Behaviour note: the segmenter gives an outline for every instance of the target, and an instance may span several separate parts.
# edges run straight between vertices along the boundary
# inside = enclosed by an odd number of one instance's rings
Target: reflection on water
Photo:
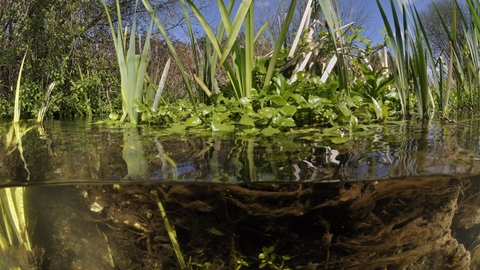
[[[416,176],[476,176],[480,170],[480,136],[478,120],[466,122],[443,125],[433,123],[429,125],[401,122],[374,127],[366,131],[347,133],[341,138],[327,136],[319,130],[307,130],[279,135],[274,138],[261,138],[229,137],[219,134],[208,137],[177,135],[166,136],[151,127],[128,128],[110,127],[79,121],[53,121],[46,123],[45,128],[38,130],[28,123],[24,124],[13,144],[9,138],[10,124],[0,125],[0,135],[3,145],[0,150],[0,184],[4,186],[50,183],[64,184],[81,183],[100,183],[121,181],[162,182],[244,183],[276,181],[322,182],[339,181],[357,181],[395,179]]]
[[[14,226],[9,215],[4,213],[1,229],[2,243],[0,253],[0,269],[82,269],[181,269],[159,209],[158,202],[162,204],[177,235],[179,249],[189,268],[197,269],[238,269],[257,269],[264,263],[285,269],[444,269],[477,269],[480,264],[480,220],[479,216],[480,186],[478,179],[460,179],[441,177],[432,177],[372,182],[227,185],[137,185],[39,186],[27,187],[24,195],[25,223],[20,229]],[[30,239],[30,247],[20,241],[4,241],[10,237],[17,238],[19,232]],[[13,192],[16,188],[3,188]]]
[[[42,128],[30,123],[14,126],[0,124],[0,212],[0,269],[179,269],[183,265],[190,269],[353,269],[473,269],[480,267],[480,178],[480,134],[478,120],[444,125],[437,124],[393,123],[354,133],[342,133],[343,137],[331,137],[336,131],[306,130],[284,134],[271,138],[252,138],[214,134],[208,137],[180,135],[167,136],[151,127],[125,128],[102,126],[80,121],[50,121]]]

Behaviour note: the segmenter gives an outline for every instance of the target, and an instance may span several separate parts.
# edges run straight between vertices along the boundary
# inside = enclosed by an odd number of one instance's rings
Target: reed
[[[443,17],[438,9],[434,4],[434,6],[437,12],[442,23],[442,26],[447,38],[449,41],[448,66],[446,83],[445,92],[441,93],[442,99],[441,104],[443,113],[445,116],[448,115],[450,109],[450,105],[449,103],[451,91],[453,84],[454,72],[457,79],[464,80],[465,76],[462,66],[464,59],[462,60],[461,54],[461,50],[458,46],[457,41],[457,4],[456,1],[453,5],[453,22],[451,30],[449,28],[443,18]],[[466,23],[463,17],[462,21],[462,25],[466,28]],[[440,70],[443,72],[443,69]]]
[[[155,9],[151,5],[148,0],[142,0],[142,2],[154,21],[158,29],[162,35],[176,64],[179,69],[181,75],[189,96],[189,98],[196,111],[196,104],[195,99],[190,82],[188,76],[172,43],[165,30],[165,29],[155,13]]]
[[[212,46],[220,65],[223,65],[227,72],[227,74],[237,98],[240,99],[244,97],[249,98],[251,90],[253,86],[253,71],[255,58],[254,55],[254,44],[266,27],[255,36],[254,34],[254,7],[253,0],[245,0],[241,2],[235,15],[233,21],[231,21],[232,11],[235,1],[230,1],[228,8],[223,1],[218,1],[218,5],[221,18],[219,35],[215,34],[213,29],[209,24],[203,15],[192,1],[187,0],[190,7],[203,29]],[[244,46],[240,46],[238,39],[243,25],[245,25],[244,38],[245,36],[245,42]],[[224,32],[226,37],[225,46],[221,47],[223,36],[222,32]],[[201,84],[207,85],[197,77],[194,78]],[[233,65],[227,60],[230,55]]]
[[[14,123],[18,123],[20,119],[20,93],[21,81],[23,70],[25,59],[26,59],[27,51],[26,51],[22,60],[18,76],[17,81],[15,95],[14,115],[13,121]]]
[[[465,42],[462,47],[458,46],[454,46],[454,53],[457,57],[456,58],[457,65],[454,64],[455,74],[463,75],[463,78],[459,77],[457,81],[465,82],[462,84],[457,84],[457,95],[459,104],[457,105],[461,106],[460,102],[465,102],[470,99],[469,103],[473,105],[476,104],[477,108],[480,108],[480,103],[478,100],[480,84],[480,53],[478,49],[480,45],[480,18],[478,12],[480,5],[480,1],[466,0],[469,8],[469,16],[473,22],[468,22],[465,14],[460,13],[460,19],[464,33]],[[460,9],[458,1],[455,1],[456,9]],[[456,39],[454,37],[451,43],[455,44]],[[452,32],[456,31],[454,28]]]
[[[412,50],[410,59],[412,68],[412,80],[413,80],[419,116],[425,119],[428,117],[429,104],[434,108],[435,106],[429,83],[428,64],[427,55],[432,56],[431,50],[428,42],[428,38],[421,22],[420,17],[415,8],[412,8],[414,27],[414,34],[411,39],[411,44]],[[436,74],[436,68],[434,70],[433,74]],[[432,67],[435,68],[434,64]]]
[[[340,90],[345,90],[348,96],[349,95],[348,72],[348,63],[345,58],[345,54],[346,52],[344,46],[345,42],[344,41],[341,22],[339,14],[336,11],[337,9],[332,0],[320,0],[318,2],[324,15],[328,25],[328,29],[331,35],[334,45],[336,58],[337,72],[339,82],[339,86]]]
[[[119,0],[116,0],[117,24],[117,29],[114,28],[108,7],[105,0],[102,0],[109,22],[112,38],[114,42],[121,76],[121,85],[122,99],[123,115],[120,121],[122,122],[128,117],[133,124],[139,124],[139,114],[134,100],[142,101],[142,97],[144,89],[144,78],[147,73],[147,68],[149,60],[150,44],[151,33],[153,28],[153,20],[151,20],[143,48],[139,37],[139,50],[141,54],[136,54],[136,15],[131,25],[130,34],[127,47],[127,28],[123,30],[121,13]],[[135,4],[135,15],[138,2],[137,0]]]
[[[0,250],[6,251],[6,250],[14,248],[26,251],[29,257],[24,260],[34,259],[34,254],[28,231],[24,204],[25,196],[24,197],[25,187],[13,187],[11,188],[4,188],[0,190],[0,210],[3,220],[3,225],[0,229]]]
[[[169,220],[166,214],[166,212],[160,199],[158,196],[157,192],[152,190],[153,191],[151,193],[155,196],[157,200],[157,204],[166,228],[169,237],[173,248],[177,257],[178,262],[182,270],[183,269],[187,269],[187,265],[180,248],[180,246],[177,239],[177,235],[174,226],[171,225]]]
[[[390,0],[391,11],[393,15],[393,26],[391,25],[379,0],[376,0],[387,32],[388,40],[388,44],[391,48],[391,51],[395,60],[391,59],[389,60],[395,65],[395,69],[393,72],[395,80],[397,92],[398,92],[401,105],[401,112],[404,119],[407,117],[408,109],[408,103],[409,81],[408,75],[409,71],[409,50],[408,31],[407,12],[404,4],[401,5],[403,19],[401,22],[398,16],[397,10],[394,4],[393,0]]]
[[[48,86],[47,90],[44,95],[44,99],[43,104],[38,113],[37,118],[37,124],[42,124],[46,113],[49,106],[51,100],[50,97],[52,92],[55,87],[56,83],[54,82],[53,82]]]

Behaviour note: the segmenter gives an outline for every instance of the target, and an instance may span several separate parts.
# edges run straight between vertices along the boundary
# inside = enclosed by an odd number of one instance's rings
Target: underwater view
[[[478,252],[480,241],[479,120],[460,121],[448,125],[407,122],[390,123],[360,132],[346,132],[343,137],[330,137],[318,130],[300,130],[271,139],[232,137],[217,133],[203,139],[197,135],[167,136],[149,126],[126,128],[95,123],[87,120],[50,120],[41,128],[31,121],[16,125],[6,123],[1,125],[2,151],[0,165],[1,187],[0,269],[345,269],[477,269],[480,259]]]

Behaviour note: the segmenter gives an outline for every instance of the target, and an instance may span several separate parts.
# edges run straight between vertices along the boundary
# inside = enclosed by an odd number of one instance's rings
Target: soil
[[[169,222],[174,225],[182,254],[192,269],[257,269],[263,265],[267,269],[475,269],[480,266],[480,260],[476,249],[479,245],[480,217],[478,206],[480,202],[480,183],[473,179],[435,178],[431,177],[389,181],[318,184],[308,183],[233,185],[184,185],[162,186],[158,185],[116,186],[94,186],[82,187],[88,206],[96,202],[104,208],[100,213],[92,213],[91,222],[106,224],[110,229],[105,231],[116,269],[181,269],[158,207],[160,201],[165,209]]]

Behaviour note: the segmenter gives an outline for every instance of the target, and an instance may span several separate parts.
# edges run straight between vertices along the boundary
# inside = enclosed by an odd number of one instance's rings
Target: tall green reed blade
[[[407,116],[408,100],[408,38],[406,34],[407,29],[406,12],[403,13],[403,31],[402,29],[402,25],[399,20],[393,0],[390,0],[391,9],[393,16],[394,29],[393,29],[379,0],[376,0],[386,29],[389,40],[389,44],[392,50],[393,57],[395,58],[395,63],[396,71],[393,71],[397,89],[400,99],[402,113],[404,120]],[[403,11],[405,11],[405,7],[403,4],[402,7]]]
[[[472,73],[470,77],[474,78],[472,84],[469,89],[465,89],[465,92],[469,92],[471,96],[472,102],[476,103],[480,105],[478,100],[473,101],[473,97],[479,94],[480,80],[480,53],[478,50],[480,43],[480,18],[478,14],[478,9],[480,6],[480,1],[477,0],[475,5],[472,0],[467,1],[469,7],[470,15],[473,21],[469,28],[466,22],[465,16],[461,15],[462,24],[464,29],[464,34],[466,41],[468,47],[470,64],[471,68],[469,69]],[[475,91],[477,93],[472,93]]]
[[[245,85],[241,81],[240,70],[231,66],[229,62],[225,60],[234,46],[240,31],[240,27],[238,27],[236,33],[232,28],[232,24],[230,21],[230,15],[231,9],[227,9],[222,1],[217,1],[221,16],[221,22],[220,26],[225,30],[225,34],[227,37],[228,51],[227,46],[223,50],[220,45],[223,36],[217,37],[207,21],[193,2],[187,0],[188,3],[194,14],[201,25],[214,50],[215,54],[221,59],[225,59],[219,61],[225,68],[234,89],[236,96],[239,98],[243,97],[242,85]],[[240,5],[239,10],[235,19],[240,26],[242,25],[249,7],[252,1],[250,0],[249,3],[242,2],[242,5]],[[231,38],[232,35],[235,35],[235,38]],[[243,18],[239,17],[243,14]],[[238,22],[241,18],[242,22]]]
[[[438,97],[441,97],[440,91],[441,87],[440,82],[440,76],[437,70],[437,66],[434,59],[429,39],[422,21],[417,9],[414,5],[411,11],[414,15],[416,25],[416,29],[421,31],[421,38],[425,44],[425,51],[427,55],[427,60],[429,61],[430,71],[432,75],[433,83],[435,89]],[[433,96],[429,90],[432,104],[434,104]]]
[[[416,31],[416,39],[412,39],[412,53],[411,62],[413,77],[415,88],[415,93],[417,100],[417,106],[420,117],[426,118],[428,110],[428,105],[430,100],[429,95],[430,92],[428,82],[428,70],[425,50],[421,39],[419,35],[418,31]]]
[[[209,76],[212,69],[215,70],[217,57],[213,57],[211,54],[211,50],[210,43],[206,40],[204,45],[203,43],[205,49],[202,62],[201,53],[192,26],[189,13],[188,12],[187,5],[185,0],[180,0],[181,6],[186,24],[192,52],[193,58],[195,64],[195,68],[193,76],[197,82],[197,89],[202,89],[205,91],[198,91],[200,102],[206,104],[210,100],[207,98],[211,96],[210,88],[216,93],[218,93],[218,87],[216,83],[215,76]]]
[[[17,80],[15,95],[14,115],[13,123],[18,123],[20,119],[20,91],[21,81],[23,70],[25,60],[27,53],[28,49],[25,53],[23,58],[21,64]]]
[[[142,101],[143,90],[144,86],[144,77],[145,77],[149,60],[150,44],[151,33],[153,28],[153,20],[151,20],[143,48],[140,43],[139,49],[142,53],[137,56],[135,43],[136,37],[136,9],[138,4],[138,0],[135,3],[135,16],[130,31],[130,36],[128,42],[128,50],[127,47],[127,28],[123,34],[122,21],[119,0],[116,1],[117,15],[118,19],[117,26],[117,33],[116,35],[106,2],[103,0],[102,2],[106,11],[110,26],[111,34],[114,41],[121,77],[121,86],[123,110],[123,115],[120,121],[124,121],[127,115],[133,124],[139,124],[139,114],[134,100]]]
[[[425,32],[419,15],[415,8],[412,8],[414,27],[414,35],[411,40],[412,48],[412,59],[411,57],[412,74],[415,86],[415,92],[417,100],[417,106],[420,117],[426,119],[428,115],[428,109],[430,103],[434,109],[435,105],[429,84],[429,77],[428,70],[427,55],[432,56],[430,48],[423,45],[425,44],[429,47],[428,38]],[[432,68],[434,69],[433,74],[436,74],[436,66],[432,63]],[[434,77],[435,81],[436,77]]]
[[[346,90],[347,95],[349,95],[348,79],[347,64],[345,57],[345,52],[343,46],[344,42],[342,37],[341,22],[339,16],[336,12],[337,9],[335,7],[332,0],[319,0],[318,2],[327,22],[329,31],[332,37],[337,58],[337,66],[339,82],[339,86],[341,90]]]
[[[282,45],[283,45],[291,23],[295,10],[296,4],[296,0],[292,0],[285,19],[283,24],[279,35],[277,40],[275,44],[274,50],[268,67],[267,70],[264,81],[264,87],[269,86],[270,82],[272,79],[277,59],[279,54],[282,49]]]
[[[50,99],[51,93],[55,87],[56,83],[54,82],[52,82],[48,87],[46,93],[45,91],[43,105],[39,111],[37,117],[37,124],[42,124],[47,110],[49,106],[51,100]]]
[[[203,15],[191,0],[187,0],[190,7],[203,29],[213,48],[214,52],[219,58],[219,64],[224,66],[226,70],[234,91],[238,99],[250,97],[250,92],[253,86],[253,70],[255,58],[254,53],[254,45],[258,38],[266,27],[262,27],[261,31],[256,35],[254,35],[253,27],[254,21],[254,5],[252,0],[243,0],[240,4],[232,22],[231,18],[232,3],[231,1],[228,9],[222,0],[217,1],[221,17],[220,30],[225,32],[226,41],[222,49],[221,46],[223,35],[216,35],[211,27]],[[245,23],[245,42],[244,47],[240,46],[238,42],[238,38],[241,30]],[[200,85],[206,85],[202,82],[200,82],[198,77],[195,78]],[[226,58],[231,57],[233,66]]]
[[[197,107],[190,82],[183,66],[178,55],[175,50],[174,46],[169,38],[165,29],[160,21],[157,16],[154,9],[150,4],[148,0],[142,0],[145,7],[151,16],[157,27],[161,33],[176,63],[181,75],[189,96],[189,98],[196,111]]]
[[[442,106],[443,114],[446,116],[449,110],[449,104],[450,94],[452,86],[453,80],[453,73],[455,72],[457,77],[463,81],[464,81],[465,76],[462,68],[458,68],[462,66],[462,57],[457,57],[462,54],[460,50],[457,46],[457,11],[458,3],[454,2],[453,5],[453,20],[452,29],[450,30],[447,25],[436,5],[434,3],[434,6],[441,21],[444,32],[446,34],[449,41],[449,49],[448,56],[449,54],[448,65],[447,78],[445,92],[443,95]],[[467,24],[462,24],[465,26]]]

